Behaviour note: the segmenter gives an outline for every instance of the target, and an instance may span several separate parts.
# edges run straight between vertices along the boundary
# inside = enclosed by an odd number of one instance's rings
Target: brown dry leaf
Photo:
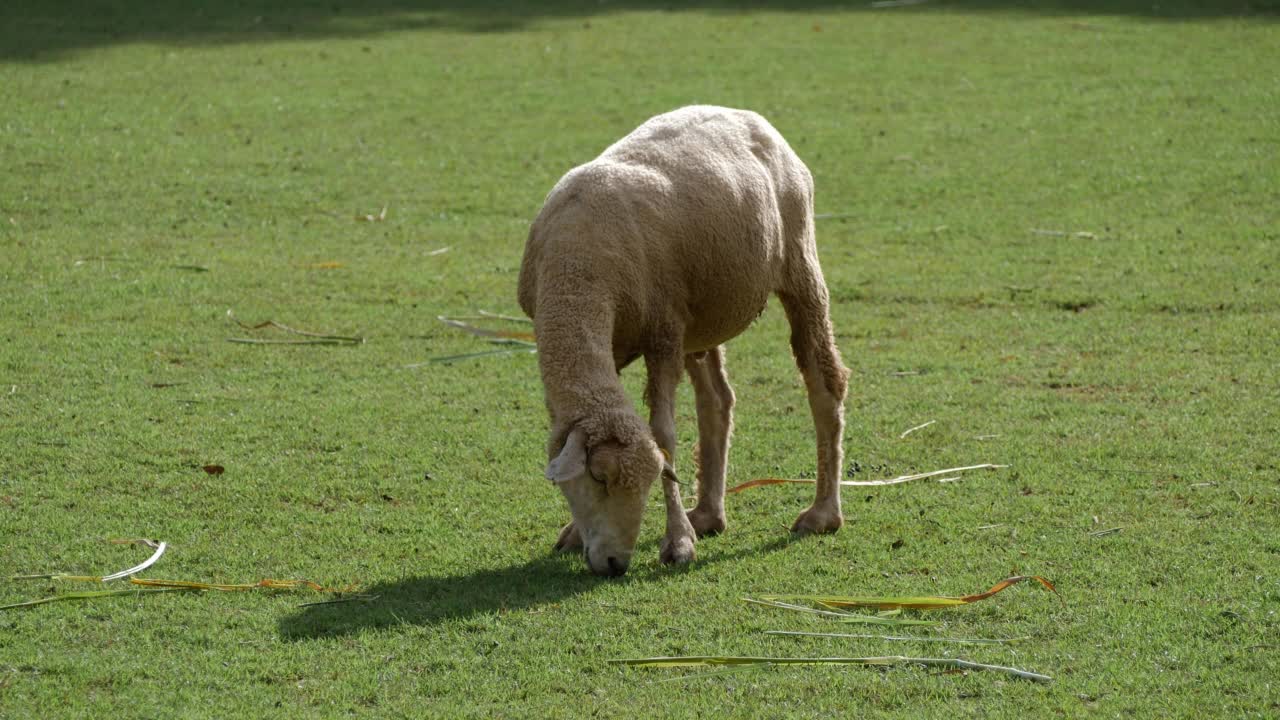
[[[224,473],[225,469],[223,466],[215,464],[208,464],[201,467],[208,475],[220,475]]]
[[[325,261],[323,262],[313,263],[307,266],[308,268],[315,269],[336,269],[344,267],[345,263],[338,261]]]

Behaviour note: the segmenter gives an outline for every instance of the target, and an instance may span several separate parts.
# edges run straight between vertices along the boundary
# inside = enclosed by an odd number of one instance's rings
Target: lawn
[[[896,717],[1274,717],[1280,713],[1280,369],[1280,8],[1273,2],[933,2],[897,8],[829,2],[679,3],[244,2],[171,4],[12,0],[0,12],[0,579],[30,573],[106,574],[143,560],[150,551],[103,540],[146,537],[169,542],[167,554],[141,577],[232,583],[294,577],[367,595],[338,605],[311,591],[175,593],[74,600],[0,611],[0,717]],[[555,179],[652,115],[693,102],[753,108],[772,120],[810,167],[817,183],[818,241],[850,383],[845,444],[849,478],[860,481],[983,462],[1009,465],[952,481],[845,489],[846,527],[834,536],[791,538],[786,528],[810,498],[805,486],[758,487],[729,497],[729,532],[699,542],[697,562],[680,570],[657,563],[663,513],[655,491],[631,572],[616,581],[589,576],[580,558],[550,553],[567,507],[543,478],[546,420],[535,356],[524,353],[427,362],[494,348],[437,320],[437,315],[518,314],[514,286],[528,225]],[[814,475],[813,430],[777,303],[727,349],[738,405],[729,481]],[[992,646],[768,636],[762,630],[865,631],[742,602],[763,594],[966,595],[1015,573],[1051,578],[1062,600],[1026,582],[972,606],[935,612],[930,637],[1030,638]],[[1049,674],[1052,683],[927,668],[779,667],[663,683],[690,671],[614,667],[608,659],[660,655],[961,657]],[[62,581],[0,580],[0,605],[99,587]],[[690,470],[696,432],[689,386],[681,386],[679,467]],[[365,339],[361,344],[240,343],[306,338],[236,320]],[[644,380],[636,368],[623,376],[637,398]]]

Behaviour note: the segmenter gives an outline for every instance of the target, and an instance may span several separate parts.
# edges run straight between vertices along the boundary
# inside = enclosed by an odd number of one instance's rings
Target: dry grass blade
[[[904,483],[915,480],[974,470],[989,469],[999,469],[1008,467],[1009,465],[984,463],[974,465],[951,468],[922,473],[900,476],[892,479],[868,481],[841,481],[842,486],[884,486]]]
[[[936,423],[936,420],[932,420],[907,429],[899,435],[899,439],[904,439],[912,433],[930,426]]]
[[[817,603],[829,607],[870,607],[882,610],[901,609],[930,610],[949,608],[968,604],[988,598],[1019,582],[1030,579],[1038,582],[1061,599],[1052,583],[1042,576],[1014,576],[1001,581],[986,591],[960,597],[926,596],[910,597],[831,596],[799,596],[777,595],[763,596],[767,600],[776,601],[797,600]]]
[[[930,472],[906,475],[884,480],[860,481],[844,480],[839,483],[843,486],[871,487],[892,485],[954,473],[984,469],[997,469],[1009,467],[1008,465],[984,463],[975,465],[944,469]],[[729,489],[725,492],[734,493],[754,487],[782,484],[814,484],[816,480],[806,479],[763,478],[746,482]],[[948,478],[947,481],[953,481],[957,478]]]
[[[348,338],[334,338],[303,340],[290,340],[243,338],[227,338],[228,342],[243,344],[266,345],[354,345],[363,343],[364,339]]]
[[[252,325],[241,322],[234,315],[233,311],[229,309],[226,316],[243,329],[249,330],[274,329],[290,334],[301,336],[309,339],[303,340],[290,340],[243,338],[227,338],[229,342],[249,344],[323,345],[357,345],[365,343],[365,338],[360,337],[318,333],[293,328],[271,320]]]
[[[143,589],[130,589],[99,591],[87,591],[66,593],[45,598],[0,606],[0,610],[5,610],[32,607],[49,603],[70,600],[95,599],[99,598],[152,593],[181,592],[191,590],[186,588],[165,588]]]
[[[836,619],[841,622],[890,626],[938,626],[939,622],[924,620],[890,617],[879,615],[870,615],[859,613],[850,613],[834,608],[820,609],[778,601],[744,598],[745,602],[765,606],[817,615]]]
[[[76,582],[109,582],[132,575],[152,566],[160,559],[168,547],[166,542],[147,539],[111,539],[106,542],[113,544],[134,544],[154,549],[153,554],[145,561],[127,569],[103,576],[92,576],[72,575],[64,573],[53,573],[13,576],[8,579],[13,580],[23,580],[46,579],[57,581]]]
[[[265,579],[256,583],[238,584],[222,584],[175,580],[145,579],[133,577],[129,582],[141,586],[177,589],[229,591],[272,590],[294,590],[307,589],[323,593],[341,594],[355,590],[354,586],[342,589],[328,588],[309,580],[293,580]]]
[[[1022,637],[1002,639],[934,637],[918,636],[904,636],[840,633],[831,633],[792,631],[765,631],[766,635],[864,639],[875,639],[889,641],[899,641],[908,642],[912,641],[942,643],[977,645],[989,645],[1006,644],[1028,640],[1030,637]]]
[[[766,669],[773,666],[769,663],[765,662],[760,663],[733,665],[710,671],[679,676],[655,681],[657,683],[672,683],[695,679],[700,679],[744,672]]]
[[[902,656],[862,657],[852,658],[844,657],[798,658],[742,656],[688,656],[684,657],[661,657],[634,659],[610,659],[608,663],[636,667],[721,667],[758,665],[781,666],[854,665],[871,666],[918,665],[930,667],[943,667],[961,670],[993,671],[1012,675],[1019,678],[1041,682],[1050,682],[1053,678],[1041,674],[1010,667],[977,663],[957,658],[917,658]]]
[[[381,595],[360,595],[354,595],[331,600],[302,603],[297,607],[310,607],[315,606],[339,604],[351,602],[372,601],[381,597]]]
[[[432,364],[450,363],[458,361],[483,357],[524,353],[536,353],[536,345],[516,340],[491,340],[494,344],[514,345],[518,346],[512,348],[461,354],[428,359],[427,361],[405,365],[404,369],[413,369]]]
[[[479,327],[459,319],[446,316],[438,316],[439,320],[446,325],[459,329],[479,337],[521,340],[531,342],[535,340],[534,333],[525,331],[495,330]]]
[[[127,540],[123,541],[112,541],[118,543],[123,542],[141,544],[155,547],[155,551],[147,560],[133,567],[100,578],[102,582],[108,582],[130,576],[148,568],[155,564],[165,552],[167,548],[167,543],[162,541],[158,543],[148,540]]]
[[[525,324],[534,324],[530,318],[495,313],[481,309],[477,311],[479,317],[489,318]]]

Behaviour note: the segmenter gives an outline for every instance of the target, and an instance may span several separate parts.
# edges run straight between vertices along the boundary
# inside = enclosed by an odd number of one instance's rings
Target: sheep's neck
[[[614,410],[631,406],[618,374],[618,361],[613,352],[613,317],[611,312],[599,302],[581,298],[561,298],[549,303],[540,302],[535,323],[539,354],[539,361],[548,407],[554,417],[563,421],[570,421],[605,410]]]

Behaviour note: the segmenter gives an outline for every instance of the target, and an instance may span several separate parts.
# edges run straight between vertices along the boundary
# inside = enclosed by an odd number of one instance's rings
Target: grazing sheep
[[[629,565],[651,483],[662,476],[668,522],[659,557],[666,564],[693,560],[695,537],[724,531],[725,476],[734,396],[725,376],[723,344],[745,330],[763,311],[770,293],[778,294],[791,327],[791,348],[806,385],[817,438],[817,489],[815,502],[796,519],[793,532],[835,532],[842,524],[839,492],[844,399],[848,374],[833,340],[826,289],[815,248],[812,175],[778,132],[756,112],[695,105],[654,117],[604,151],[597,159],[569,171],[551,191],[529,232],[519,279],[518,302],[535,323],[540,367],[551,424],[546,475],[565,494],[573,519],[560,533],[556,549],[581,549],[592,572],[621,576]],[[697,504],[686,515],[672,463],[676,448],[674,398],[683,367],[694,385],[699,433]],[[638,415],[620,383],[619,371],[637,358],[644,358],[648,376],[645,399],[651,413],[647,425]]]

